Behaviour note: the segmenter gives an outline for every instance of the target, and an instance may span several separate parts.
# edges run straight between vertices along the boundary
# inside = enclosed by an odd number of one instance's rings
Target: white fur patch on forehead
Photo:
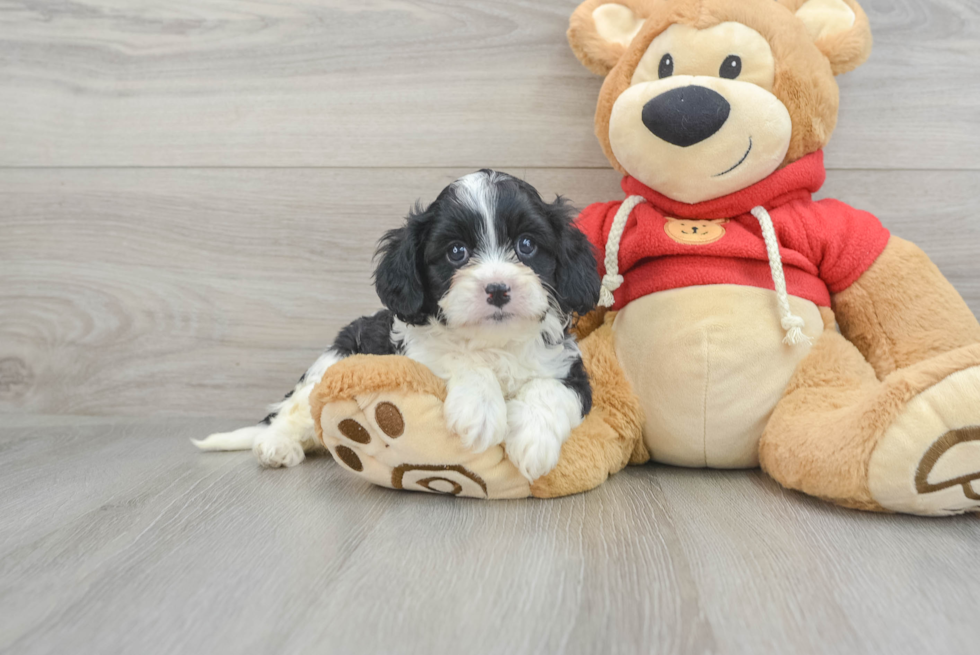
[[[488,250],[497,248],[497,241],[495,223],[497,193],[496,184],[503,176],[493,171],[480,171],[465,176],[457,180],[453,185],[458,200],[473,210],[483,218],[481,231],[485,242],[483,246]]]
[[[480,245],[483,246],[479,248],[473,253],[470,266],[476,265],[491,264],[519,264],[520,261],[514,249],[506,245],[500,246],[486,247],[485,243]]]

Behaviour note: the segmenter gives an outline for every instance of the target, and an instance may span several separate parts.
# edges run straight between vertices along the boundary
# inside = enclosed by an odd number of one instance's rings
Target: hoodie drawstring
[[[619,274],[618,257],[621,239],[630,215],[636,206],[647,201],[642,196],[634,195],[627,198],[621,205],[615,217],[606,243],[604,264],[606,272],[601,284],[599,306],[609,308],[615,304],[613,293],[623,284],[624,278]]]
[[[790,345],[811,344],[812,340],[801,331],[805,326],[804,319],[792,313],[789,303],[787,288],[779,247],[779,243],[770,215],[764,207],[758,206],[751,210],[752,215],[759,221],[766,248],[775,289],[781,318],[781,325],[786,334],[783,342]]]
[[[794,314],[789,304],[789,300],[778,240],[771,217],[764,207],[758,206],[751,210],[751,214],[759,221],[766,249],[781,319],[780,323],[786,335],[782,342],[790,345],[811,344],[813,340],[802,332],[806,322],[801,317]],[[614,218],[606,244],[604,261],[606,272],[601,284],[599,305],[603,307],[612,307],[615,303],[613,293],[623,284],[624,278],[619,273],[618,258],[621,239],[630,215],[636,206],[647,201],[641,196],[635,195],[629,197],[623,202]]]

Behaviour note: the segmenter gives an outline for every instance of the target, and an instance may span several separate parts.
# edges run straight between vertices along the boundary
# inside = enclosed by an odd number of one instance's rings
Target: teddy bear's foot
[[[459,439],[445,428],[440,401],[432,396],[406,396],[403,392],[387,393],[381,392],[325,405],[320,417],[323,443],[344,468],[377,485],[396,489],[479,498],[520,498],[530,495],[529,484],[509,461],[501,447],[496,446],[477,454],[463,447]]]
[[[344,469],[376,485],[397,489],[476,498],[523,498],[530,495],[530,484],[509,461],[503,448],[498,445],[478,453],[464,447],[459,439],[446,426],[443,410],[445,391],[443,383],[422,366],[404,357],[349,359],[328,372],[311,399],[320,440]]]
[[[892,511],[929,515],[947,515],[980,510],[980,365],[954,373],[913,397],[887,429],[872,454],[869,464],[869,488],[874,499],[884,508]]]

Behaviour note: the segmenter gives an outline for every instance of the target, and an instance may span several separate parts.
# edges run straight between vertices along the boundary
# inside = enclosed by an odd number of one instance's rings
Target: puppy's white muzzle
[[[458,270],[453,278],[450,289],[439,303],[449,327],[460,327],[508,322],[512,320],[531,319],[538,320],[548,311],[549,299],[544,286],[534,271],[524,264],[505,261],[477,262]]]

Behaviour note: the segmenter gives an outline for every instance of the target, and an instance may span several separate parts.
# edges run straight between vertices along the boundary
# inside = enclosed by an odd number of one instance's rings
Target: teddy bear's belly
[[[780,324],[775,292],[737,285],[711,285],[670,290],[649,295],[628,304],[616,317],[614,327],[616,353],[645,411],[644,439],[653,461],[682,466],[722,468],[747,468],[758,466],[758,443],[766,424],[799,362],[811,350],[809,345],[788,346],[782,343],[785,334]],[[825,327],[818,307],[811,301],[790,297],[791,310],[806,321],[805,333],[815,340]]]

